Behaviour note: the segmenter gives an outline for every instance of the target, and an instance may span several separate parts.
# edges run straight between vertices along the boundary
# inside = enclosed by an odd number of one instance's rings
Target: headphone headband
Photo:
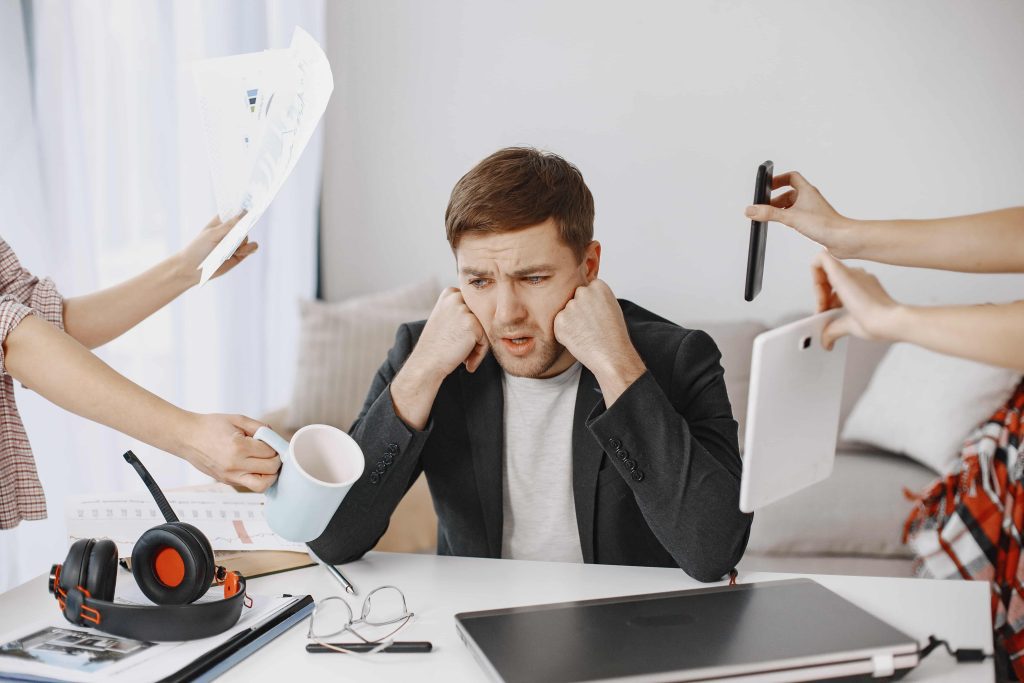
[[[132,452],[128,450],[123,458],[133,466],[151,492],[167,522],[146,531],[135,544],[132,555],[132,572],[142,592],[159,606],[128,605],[114,602],[117,567],[117,547],[110,539],[80,539],[73,543],[63,564],[53,565],[48,585],[67,621],[80,626],[91,626],[111,634],[149,641],[180,641],[204,638],[221,633],[237,623],[244,605],[252,606],[246,595],[246,581],[240,574],[217,566],[211,544],[198,528],[180,521],[148,471]],[[224,585],[224,600],[195,602],[208,591],[211,585]]]
[[[83,586],[69,586],[61,580],[62,565],[53,565],[49,581],[50,592],[54,594],[64,615],[70,622],[80,626],[93,627],[111,634],[147,641],[180,641],[197,639],[219,634],[235,624],[247,599],[245,578],[235,571],[224,575],[224,600],[179,605],[157,606],[132,605],[97,599]]]

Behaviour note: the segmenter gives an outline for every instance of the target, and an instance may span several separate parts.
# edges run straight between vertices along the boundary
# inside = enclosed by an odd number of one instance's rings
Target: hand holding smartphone
[[[768,223],[752,220],[751,223],[744,297],[746,301],[752,301],[762,289],[762,283]],[[773,162],[769,160],[761,164],[758,168],[756,177],[753,204],[770,204],[773,175]]]

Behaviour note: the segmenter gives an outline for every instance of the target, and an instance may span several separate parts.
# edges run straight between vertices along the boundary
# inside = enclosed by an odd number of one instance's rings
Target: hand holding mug
[[[207,414],[188,413],[182,432],[186,435],[183,448],[178,454],[197,469],[222,482],[245,487],[253,491],[262,492],[274,483],[281,465],[281,460],[274,451],[265,444],[251,438],[263,425],[254,419],[241,415]]]

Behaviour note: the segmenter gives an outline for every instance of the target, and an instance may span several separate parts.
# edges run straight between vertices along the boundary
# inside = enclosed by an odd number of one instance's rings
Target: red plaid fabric
[[[37,472],[31,448],[15,402],[13,379],[6,371],[3,348],[0,344],[0,529],[13,528],[21,521],[46,518],[45,497]],[[63,299],[50,279],[40,280],[24,269],[8,244],[0,238],[0,343],[27,314],[35,313],[63,331]]]
[[[906,492],[917,504],[906,521],[903,539],[914,551],[917,574],[929,578],[983,580],[991,583],[991,607],[996,640],[1007,650],[1017,677],[1024,681],[1024,568],[1021,555],[1022,533],[1024,526],[1024,455],[1020,451],[1024,425],[1021,418],[1024,411],[1024,385],[1023,381],[1004,406],[969,435],[962,450],[959,463],[952,471],[935,482],[919,496]]]

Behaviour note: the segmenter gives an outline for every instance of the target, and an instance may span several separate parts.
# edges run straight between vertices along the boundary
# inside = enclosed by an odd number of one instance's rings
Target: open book
[[[303,544],[285,540],[273,532],[264,519],[263,510],[265,499],[263,494],[238,492],[226,484],[210,484],[167,492],[168,501],[180,520],[196,526],[210,541],[217,563],[248,578],[314,564]],[[69,544],[82,538],[106,538],[116,542],[119,558],[129,558],[135,543],[146,530],[163,523],[164,519],[152,497],[145,492],[72,496],[65,505]]]

